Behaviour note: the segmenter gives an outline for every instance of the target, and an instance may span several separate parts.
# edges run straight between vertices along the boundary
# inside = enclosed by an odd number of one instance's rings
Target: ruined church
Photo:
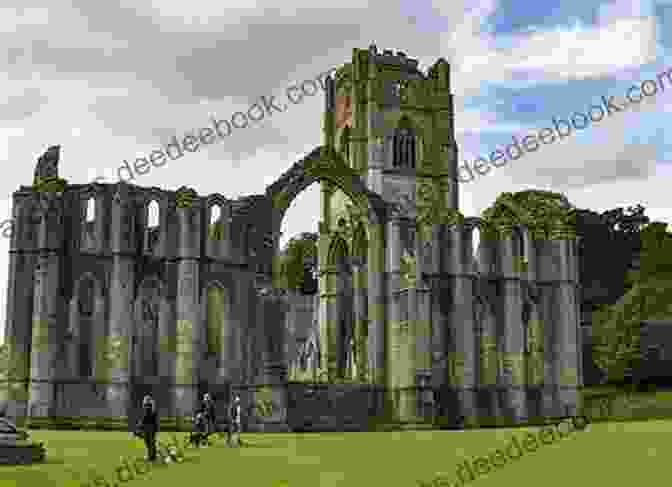
[[[416,425],[449,424],[458,417],[475,426],[504,420],[519,424],[534,417],[572,414],[577,411],[581,378],[578,261],[572,206],[562,195],[541,191],[502,194],[480,217],[464,217],[459,210],[458,163],[449,64],[441,58],[425,72],[403,53],[354,48],[352,59],[327,80],[322,144],[293,165],[262,193],[232,200],[221,194],[201,196],[187,186],[175,191],[126,184],[71,184],[58,177],[59,146],[52,147],[39,159],[33,183],[14,192],[5,349],[0,365],[0,406],[10,418],[27,418],[32,425],[89,423],[112,428],[129,421],[143,394],[153,393],[165,428],[182,428],[204,391],[212,392],[222,408],[234,390],[243,400],[249,430],[369,429],[372,417],[388,423]],[[309,295],[283,287],[279,238],[283,216],[295,197],[314,182],[321,186],[321,206],[317,243],[317,294]],[[252,405],[262,399],[273,405],[262,413]]]

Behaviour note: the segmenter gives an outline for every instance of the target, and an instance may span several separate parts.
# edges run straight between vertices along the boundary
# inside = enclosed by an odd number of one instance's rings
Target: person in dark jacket
[[[194,430],[190,436],[190,443],[195,447],[199,447],[206,442],[207,438],[207,423],[206,418],[204,412],[199,410],[194,417]]]
[[[206,431],[206,435],[209,436],[216,432],[216,416],[215,405],[210,394],[206,393],[203,398],[202,410],[205,414],[205,418],[207,427]]]
[[[143,406],[143,414],[137,426],[136,431],[144,440],[147,451],[146,459],[150,461],[156,461],[156,436],[159,430],[159,421],[155,403],[150,395],[146,395],[143,399],[142,408]]]
[[[241,412],[240,397],[236,395],[230,405],[228,417],[228,435],[227,442],[229,446],[233,446],[233,438],[237,433],[237,442],[238,446],[243,446],[240,438],[241,426]]]

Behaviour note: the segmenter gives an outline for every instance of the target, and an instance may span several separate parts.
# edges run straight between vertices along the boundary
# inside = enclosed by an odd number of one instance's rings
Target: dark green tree
[[[610,382],[620,382],[624,379],[627,369],[635,370],[643,357],[640,345],[641,323],[646,320],[669,318],[672,313],[672,233],[667,231],[668,224],[661,222],[653,222],[640,230],[640,268],[628,276],[629,290],[614,305],[601,305],[593,315],[593,357],[596,363],[605,373]]]
[[[292,238],[287,244],[281,256],[281,277],[283,286],[287,289],[298,290],[305,294],[314,294],[317,290],[317,279],[313,276],[317,265],[317,243],[318,237],[316,233],[305,232],[296,237]]]

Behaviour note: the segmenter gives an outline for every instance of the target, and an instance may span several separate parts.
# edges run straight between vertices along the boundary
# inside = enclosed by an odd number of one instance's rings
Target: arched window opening
[[[159,217],[160,215],[158,202],[156,200],[152,200],[148,205],[147,210],[147,224],[148,228],[157,228],[159,225]]]
[[[411,124],[407,118],[403,118],[395,132],[393,143],[393,166],[400,168],[415,168],[416,164],[416,140],[415,133]]]
[[[87,200],[86,217],[86,222],[89,223],[93,222],[95,219],[95,200],[92,196]]]
[[[215,203],[210,209],[210,216],[208,228],[208,237],[212,240],[223,240],[224,229],[223,224],[221,220],[221,207]]]
[[[481,235],[479,227],[475,227],[472,231],[472,258],[476,265],[477,270],[480,259],[480,248]]]
[[[210,224],[215,224],[219,222],[221,215],[221,207],[216,204],[211,207],[210,212]]]

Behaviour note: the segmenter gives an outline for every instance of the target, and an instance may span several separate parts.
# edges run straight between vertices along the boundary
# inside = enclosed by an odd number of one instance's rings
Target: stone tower
[[[354,49],[352,61],[338,69],[334,80],[328,79],[324,120],[324,145],[335,149],[365,183],[368,190],[382,197],[391,210],[385,226],[365,225],[345,194],[326,183],[322,185],[321,267],[323,279],[321,283],[329,298],[321,300],[323,317],[320,342],[335,352],[331,355],[325,350],[322,358],[333,361],[335,370],[342,370],[348,345],[343,334],[358,337],[359,372],[366,370],[370,381],[392,388],[413,387],[419,383],[430,385],[431,361],[428,344],[416,350],[416,341],[429,340],[428,315],[418,321],[417,306],[429,299],[428,288],[416,286],[418,231],[424,230],[426,240],[430,239],[432,214],[438,210],[447,215],[458,210],[457,160],[458,153],[454,135],[453,99],[450,90],[449,64],[441,58],[424,74],[418,70],[418,61],[407,57],[403,52],[379,51],[373,44],[368,50]],[[350,333],[341,326],[327,324],[344,317],[343,309],[353,308]],[[381,305],[372,316],[367,316],[367,293],[375,293],[374,300]],[[366,360],[361,356],[368,345]],[[416,323],[427,330],[421,330],[411,323]]]

